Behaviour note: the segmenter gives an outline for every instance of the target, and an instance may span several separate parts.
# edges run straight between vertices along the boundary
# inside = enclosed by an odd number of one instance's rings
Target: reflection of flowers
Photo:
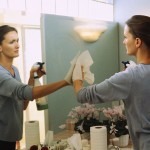
[[[115,106],[112,108],[103,108],[103,110],[104,116],[108,119],[104,121],[103,120],[103,125],[104,123],[107,127],[109,133],[111,134],[115,134],[116,137],[120,137],[122,135],[128,134],[127,123],[126,116],[122,113],[124,113],[124,109],[123,105],[118,105],[120,106]]]
[[[99,119],[99,115],[101,111],[101,109],[100,108],[96,108],[95,105],[90,104],[86,103],[84,104],[81,105],[83,106],[79,106],[74,108],[70,111],[68,116],[75,120],[75,126],[74,130],[75,130],[81,133],[85,132],[89,132],[91,126],[100,125]]]

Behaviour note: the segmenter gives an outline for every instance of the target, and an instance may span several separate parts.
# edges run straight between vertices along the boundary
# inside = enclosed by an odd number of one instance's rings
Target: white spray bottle
[[[48,109],[48,105],[47,101],[45,97],[40,97],[42,98],[37,98],[36,101],[37,110],[43,110]],[[34,72],[34,86],[40,86],[41,84],[39,80],[39,78],[37,72]],[[34,63],[32,67],[42,69],[44,64],[46,63],[42,62],[37,62],[35,63]]]

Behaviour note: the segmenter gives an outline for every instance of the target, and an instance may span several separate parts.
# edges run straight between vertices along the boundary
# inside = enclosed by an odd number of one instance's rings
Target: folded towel
[[[82,144],[81,137],[79,133],[77,133],[73,134],[70,138],[69,137],[67,141],[72,150],[75,150],[73,149],[78,150],[82,150],[83,148],[82,149]]]

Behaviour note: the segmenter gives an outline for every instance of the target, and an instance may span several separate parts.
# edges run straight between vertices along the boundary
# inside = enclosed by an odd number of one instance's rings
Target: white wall
[[[120,57],[120,70],[123,67],[121,63],[122,60],[135,59],[132,57],[130,57],[126,55],[126,51],[123,44],[122,45],[123,37],[123,32],[124,22],[128,19],[133,15],[146,15],[150,16],[150,0],[114,0],[114,20],[118,22],[119,22],[119,49],[120,55],[119,53]]]

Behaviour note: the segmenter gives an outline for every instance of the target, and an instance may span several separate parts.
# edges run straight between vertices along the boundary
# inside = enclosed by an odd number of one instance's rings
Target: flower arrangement
[[[79,106],[78,106],[74,108],[69,112],[68,117],[72,118],[73,120],[74,118],[75,124],[74,130],[77,131],[82,134],[82,133],[86,132],[90,132],[90,127],[93,126],[97,125],[101,125],[101,122],[99,120],[101,110],[100,108],[96,108],[95,105],[86,103]]]
[[[68,117],[74,120],[75,124],[74,126],[74,130],[79,132],[80,133],[90,132],[90,128],[91,126],[104,125],[107,127],[107,130],[109,134],[113,134],[117,137],[119,137],[122,135],[130,134],[129,133],[127,127],[127,122],[126,117],[124,114],[124,109],[123,105],[115,106],[114,106],[111,108],[97,108],[94,104],[90,104],[86,103],[79,106],[78,106],[74,108],[69,112]],[[100,121],[100,113],[103,113],[106,118],[106,119],[101,122]]]
[[[110,134],[114,134],[117,137],[121,137],[119,136],[129,134],[127,127],[127,123],[126,116],[124,114],[124,109],[123,105],[118,105],[120,106],[115,106],[112,108],[103,108],[102,111],[104,115],[107,119],[108,120],[104,120],[103,123],[103,124],[107,126],[107,129]]]

